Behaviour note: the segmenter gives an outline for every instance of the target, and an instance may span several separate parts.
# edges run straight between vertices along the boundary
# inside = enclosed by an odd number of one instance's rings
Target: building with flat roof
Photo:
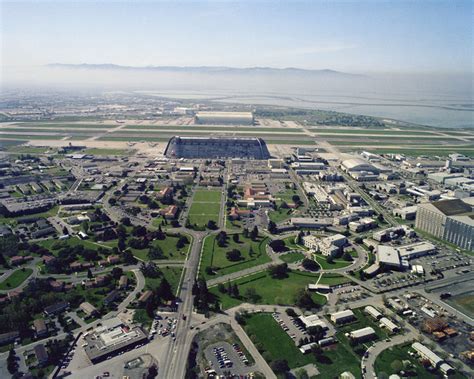
[[[243,125],[253,125],[254,121],[254,117],[252,112],[231,112],[205,111],[201,111],[196,113],[195,118],[195,123],[200,124],[220,124]]]
[[[433,367],[440,370],[445,375],[454,373],[454,369],[435,353],[429,349],[429,348],[418,342],[413,342],[412,347],[419,355],[423,360],[428,360]]]
[[[375,320],[380,320],[383,316],[383,314],[374,307],[369,305],[364,308],[364,311],[368,314]]]
[[[249,137],[244,138],[236,137],[185,137],[175,136],[170,139],[165,149],[164,153],[167,157],[172,158],[205,159],[216,159],[235,158],[265,160],[271,157],[264,139],[259,138]]]
[[[352,310],[346,310],[338,312],[331,314],[330,318],[332,322],[336,324],[341,324],[345,323],[350,322],[356,319],[355,315]]]
[[[102,326],[97,328],[88,335],[84,337],[84,349],[91,362],[95,364],[109,357],[111,357],[121,352],[130,350],[139,344],[145,343],[147,340],[147,336],[140,327],[130,327],[125,325],[117,319],[116,321],[110,320]]]
[[[474,251],[474,211],[471,198],[462,199],[443,200],[430,203],[419,204],[417,210],[416,222],[415,224],[417,228],[434,236],[454,244],[463,249]]]
[[[376,337],[376,335],[375,330],[371,327],[365,327],[360,329],[352,331],[349,334],[349,338],[357,342],[362,342],[370,340]]]
[[[328,330],[329,328],[326,322],[319,317],[318,315],[314,314],[313,315],[307,316],[300,316],[299,319],[303,324],[306,328],[319,326],[324,330]]]

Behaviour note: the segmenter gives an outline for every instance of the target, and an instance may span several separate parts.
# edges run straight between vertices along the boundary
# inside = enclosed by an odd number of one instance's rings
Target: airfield
[[[444,156],[456,152],[470,156],[474,155],[474,135],[470,131],[429,128],[401,128],[397,126],[380,128],[374,128],[302,125],[293,121],[286,121],[263,118],[258,120],[255,126],[215,125],[195,125],[192,117],[161,117],[157,120],[96,120],[76,122],[58,121],[6,122],[0,125],[0,144],[5,147],[21,145],[28,142],[32,146],[50,146],[59,147],[71,144],[77,144],[90,148],[127,150],[132,149],[144,154],[156,154],[157,149],[162,151],[167,141],[174,136],[213,136],[260,137],[264,139],[273,155],[278,156],[287,154],[293,146],[321,147],[320,142],[337,147],[339,151],[347,152],[362,149],[378,153],[396,153],[410,155]]]

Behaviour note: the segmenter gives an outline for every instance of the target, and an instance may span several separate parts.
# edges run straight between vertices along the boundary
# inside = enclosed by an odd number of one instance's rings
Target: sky
[[[331,69],[349,72],[473,72],[473,1],[467,1],[262,1],[201,1],[127,1],[123,2],[99,1],[25,1],[7,2],[0,0],[1,24],[1,66],[6,67],[32,66],[53,63],[81,63],[100,64],[107,63],[132,66],[221,66],[244,67],[262,66],[319,69]]]

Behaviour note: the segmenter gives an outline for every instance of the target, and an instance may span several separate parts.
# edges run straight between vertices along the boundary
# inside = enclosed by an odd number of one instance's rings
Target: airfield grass
[[[134,152],[126,149],[122,149],[102,148],[88,148],[83,151],[84,154],[99,155],[129,155]]]
[[[248,288],[253,288],[259,297],[255,304],[263,304],[294,305],[296,296],[299,291],[306,288],[308,284],[315,283],[318,279],[319,275],[300,271],[290,271],[287,277],[282,279],[273,279],[266,270],[261,272],[253,274],[231,281],[230,284],[237,284],[241,296],[238,298],[231,297],[226,293],[219,292],[217,285],[209,289],[219,300],[223,309],[231,308],[245,302],[251,301],[245,298],[245,293]],[[313,293],[312,296],[314,302],[323,306],[326,302],[326,297],[317,293]]]
[[[29,268],[24,268],[26,269],[17,269],[4,280],[0,283],[0,290],[6,290],[13,289],[19,286],[20,285],[32,274],[33,270]]]
[[[388,137],[384,138],[374,137],[376,138],[367,137],[356,139],[352,136],[347,136],[347,140],[342,137],[338,137],[338,139],[324,138],[329,144],[340,146],[362,146],[360,147],[369,146],[393,146],[402,148],[406,146],[420,146],[430,148],[439,146],[442,147],[455,145],[456,143],[462,146],[467,142],[456,139],[445,138],[436,140],[427,138],[421,139],[415,139],[412,137],[408,137],[405,139],[398,137]],[[447,142],[452,143],[448,146]],[[439,144],[435,144],[438,140]]]
[[[395,148],[373,147],[366,147],[361,146],[365,150],[376,153],[381,154],[401,154],[409,156],[426,156],[430,157],[441,156],[446,156],[450,154],[455,153],[463,154],[470,157],[474,157],[474,146],[467,149],[463,146],[458,147],[450,146],[451,147],[440,146],[436,148],[431,147],[427,149],[421,149],[417,148],[411,149],[404,148],[400,149]],[[346,150],[354,150],[353,149],[343,149]]]
[[[108,129],[119,126],[119,124],[110,124],[98,123],[94,124],[74,123],[66,123],[60,122],[56,123],[46,122],[29,122],[25,123],[12,124],[14,126],[20,128],[46,128],[69,129],[82,128],[86,129],[87,128],[94,129],[99,128]]]
[[[232,125],[230,126],[190,126],[172,125],[174,126],[166,125],[128,125],[121,130],[145,130],[168,131],[195,131],[210,132],[229,131],[234,133],[245,132],[264,132],[271,133],[278,132],[293,133],[297,134],[299,133],[303,133],[303,129],[293,128],[279,128],[257,127],[259,126],[251,127],[241,127]]]
[[[64,134],[62,135],[41,135],[21,134],[2,134],[0,135],[2,139],[10,139],[27,141],[28,140],[58,140],[62,139],[66,136],[68,136]]]
[[[286,360],[290,368],[294,369],[309,364],[315,364],[320,372],[320,377],[325,378],[331,378],[336,377],[345,371],[350,371],[358,377],[361,375],[360,368],[360,360],[350,352],[344,344],[337,344],[323,349],[323,358],[318,361],[314,355],[310,354],[305,355],[301,353],[295,343],[289,336],[273,318],[269,313],[254,313],[246,317],[244,328],[246,332],[252,340],[260,345],[268,353],[264,353],[268,363],[277,360]]]
[[[207,237],[204,242],[200,266],[200,276],[207,280],[239,271],[265,263],[270,261],[270,257],[266,253],[266,246],[268,242],[268,238],[264,238],[260,237],[253,241],[249,238],[244,238],[242,234],[239,234],[239,242],[235,242],[230,233],[227,238],[226,246],[222,247],[218,246],[215,235]],[[242,259],[234,262],[227,259],[226,253],[234,249],[241,251]],[[206,267],[213,267],[215,274],[211,276],[205,272]]]
[[[334,129],[318,128],[311,128],[311,131],[319,135],[342,134],[354,134],[383,135],[390,135],[394,134],[402,136],[424,136],[437,135],[435,131],[421,131],[405,130],[401,129],[397,130],[393,129],[383,129],[379,130],[369,129],[346,129],[338,128]]]

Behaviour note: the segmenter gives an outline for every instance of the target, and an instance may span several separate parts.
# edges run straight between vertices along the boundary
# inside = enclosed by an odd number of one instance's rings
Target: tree
[[[268,224],[268,228],[267,226],[268,231],[272,234],[276,234],[277,232],[277,228],[276,223],[270,220]]]
[[[342,257],[345,261],[349,261],[349,262],[353,260],[353,259],[350,253],[349,252],[345,252]]]
[[[83,232],[87,234],[89,231],[89,222],[87,221],[83,221],[81,225],[81,227],[83,231]]]
[[[240,251],[236,249],[232,249],[232,250],[227,252],[226,255],[226,256],[229,261],[238,261],[242,259],[242,256]]]
[[[287,263],[282,263],[284,264],[272,265],[268,268],[268,271],[271,277],[275,279],[279,279],[287,277],[288,267]]]
[[[302,265],[306,270],[315,271],[319,270],[320,267],[318,263],[312,259],[304,258],[302,262]]]
[[[147,254],[147,258],[150,260],[158,259],[162,259],[164,258],[164,254],[163,251],[160,246],[158,246],[152,245],[152,247],[151,245]]]
[[[298,317],[297,313],[295,312],[293,308],[288,308],[285,310],[286,314],[290,317],[294,317],[292,318]]]
[[[108,199],[108,201],[109,205],[113,206],[116,205],[117,201],[115,198],[112,197]]]
[[[279,252],[287,251],[288,249],[284,241],[280,239],[277,239],[270,242],[269,245],[272,249],[274,251],[278,253]]]
[[[334,259],[332,255],[328,255],[326,258],[326,262],[330,264],[332,264],[334,261]]]
[[[259,295],[254,287],[248,287],[245,292],[244,297],[247,299],[252,303],[258,303],[261,298],[261,296]]]
[[[289,368],[287,360],[277,359],[270,364],[272,370],[276,373],[285,373],[289,371],[291,369]]]
[[[122,254],[122,258],[125,263],[131,265],[137,263],[137,257],[136,259],[130,250],[125,250]]]
[[[316,326],[310,326],[307,330],[308,334],[314,338],[317,341],[322,340],[320,339],[324,338],[325,333],[322,327],[318,325]]]
[[[315,344],[311,346],[311,352],[315,357],[318,362],[321,358],[323,354],[323,352],[321,347],[319,344]]]
[[[301,204],[301,200],[299,195],[293,195],[292,198],[292,202],[293,200],[294,204],[299,205]]]
[[[218,291],[222,293],[226,293],[227,291],[224,284],[223,283],[219,283],[217,287],[218,287]]]
[[[250,238],[255,241],[258,237],[259,233],[257,226],[255,225],[250,233]]]
[[[125,239],[121,238],[119,238],[117,246],[119,250],[120,251],[124,251],[126,248],[126,244]]]
[[[220,231],[216,236],[216,241],[219,247],[225,247],[227,243],[227,233],[224,231]]]
[[[232,295],[234,298],[238,298],[240,295],[239,290],[237,284],[234,283],[232,286],[232,292],[231,290]]]
[[[64,226],[62,230],[63,235],[69,235],[69,232],[66,226]]]
[[[249,232],[247,228],[244,228],[242,232],[242,233],[244,237],[244,238],[248,238],[249,236]]]
[[[123,274],[123,269],[120,267],[114,267],[111,272],[112,277],[116,280],[120,279],[120,278]]]
[[[90,268],[88,268],[87,272],[87,276],[90,280],[91,278],[92,280],[93,276],[92,272]]]
[[[236,243],[239,243],[239,235],[237,232],[236,234],[233,234],[232,239],[233,237],[233,241]]]
[[[306,290],[302,289],[295,295],[295,303],[298,307],[306,309],[312,309],[318,307],[314,302],[311,296]]]
[[[158,375],[158,370],[156,366],[157,365],[152,365],[148,370],[148,372],[146,378],[147,379],[153,379],[157,377]]]
[[[213,230],[217,229],[217,225],[215,221],[213,220],[209,220],[207,224],[207,228],[211,230]]]
[[[391,362],[390,366],[395,373],[399,373],[403,368],[403,365],[401,361],[399,360],[395,360]]]
[[[157,289],[157,293],[160,298],[169,301],[169,300],[173,300],[175,297],[172,291],[170,283],[165,279],[167,278],[163,278],[158,288]]]
[[[214,275],[214,268],[211,266],[206,266],[205,269],[206,274],[209,275]]]

